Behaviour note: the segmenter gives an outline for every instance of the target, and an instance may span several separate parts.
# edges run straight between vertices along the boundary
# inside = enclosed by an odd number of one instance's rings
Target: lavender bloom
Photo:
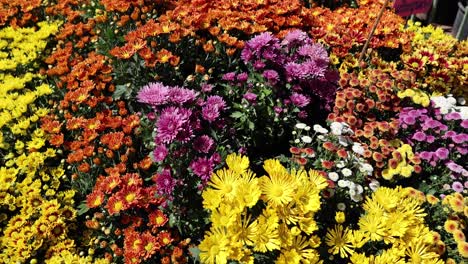
[[[302,44],[306,43],[307,44],[311,43],[311,41],[306,32],[299,30],[292,30],[285,36],[281,43],[282,46],[285,46],[288,51],[296,45],[298,44]]]
[[[313,77],[323,77],[325,73],[326,68],[322,67],[314,60],[307,60],[301,65],[304,67],[306,75]]]
[[[151,83],[145,86],[139,91],[137,95],[137,99],[139,102],[149,104],[155,106],[162,105],[166,103],[167,103],[169,91],[169,88],[165,86],[162,83],[159,82],[155,83]]]
[[[190,167],[195,175],[199,176],[203,181],[207,181],[210,179],[213,169],[214,165],[212,159],[202,158],[201,157],[191,162]]]
[[[457,181],[456,181],[452,183],[452,189],[457,192],[459,193],[463,192],[464,187],[462,183]]]
[[[162,162],[166,157],[168,153],[168,151],[165,145],[159,145],[154,149],[153,154],[154,160],[157,162]]]
[[[220,115],[219,108],[216,107],[212,105],[204,105],[202,109],[202,115],[203,119],[208,120],[206,121],[212,122],[216,120]]]
[[[456,173],[462,173],[466,170],[461,166],[452,161],[450,161],[446,163],[447,168],[448,168],[452,171]]]
[[[297,50],[298,54],[304,57],[307,57],[316,61],[320,66],[321,67],[327,67],[329,63],[329,59],[328,54],[324,47],[322,45],[318,44],[314,44],[310,45],[311,44],[307,44],[302,46]]]
[[[300,79],[304,79],[307,74],[307,69],[304,68],[304,65],[298,63],[292,62],[290,62],[286,64],[285,67],[287,78],[288,81],[291,81]]]
[[[206,101],[205,104],[206,105],[212,105],[217,108],[223,111],[226,106],[226,104],[222,97],[218,96],[209,96]]]
[[[164,169],[161,173],[157,174],[156,182],[157,186],[158,194],[161,195],[167,195],[171,196],[174,190],[174,188],[176,184],[175,180],[172,178],[171,173],[169,169]]]
[[[298,93],[295,93],[290,96],[291,102],[295,105],[300,108],[307,106],[310,102],[310,100],[308,97]]]
[[[253,57],[253,55],[252,50],[246,47],[242,50],[241,55],[242,56],[240,56],[244,63],[247,63],[251,61]]]
[[[253,67],[257,70],[262,70],[266,66],[264,62],[260,60],[256,60],[253,65]]]
[[[456,135],[457,135],[455,131],[447,131],[442,137],[442,138],[447,139],[447,138],[451,138]]]
[[[466,119],[461,122],[461,126],[466,129],[467,127],[468,129],[468,119]]]
[[[193,148],[197,151],[203,153],[208,153],[211,149],[214,143],[214,140],[208,136],[207,135],[203,135],[194,140],[193,144]]]
[[[270,83],[273,85],[275,85],[279,80],[279,73],[274,70],[265,70],[263,73],[263,77]]]
[[[187,123],[192,112],[189,109],[173,107],[166,107],[163,111],[159,119],[156,124],[158,133],[156,137],[156,141],[164,143],[170,143],[176,138],[178,133],[182,130],[184,125]]]
[[[257,95],[253,93],[249,92],[248,92],[244,94],[243,98],[245,98],[248,102],[253,103],[255,103],[257,98]]]
[[[431,135],[429,135],[427,136],[425,141],[428,143],[433,143],[435,141],[435,137]]]
[[[174,87],[170,89],[168,94],[169,100],[173,103],[181,105],[187,102],[190,102],[195,100],[199,93],[194,91],[194,90],[183,88],[178,87]]]

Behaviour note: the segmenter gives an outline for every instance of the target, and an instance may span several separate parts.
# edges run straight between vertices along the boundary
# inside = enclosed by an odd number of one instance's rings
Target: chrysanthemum
[[[244,156],[233,153],[234,154],[229,154],[226,158],[226,163],[230,170],[231,170],[238,174],[241,174],[246,171],[249,167],[249,160],[247,156]]]
[[[154,181],[156,181],[157,186],[158,194],[163,195],[172,195],[173,192],[176,184],[175,180],[172,178],[171,173],[169,169],[164,169],[163,171],[159,173],[154,177]]]
[[[161,144],[156,147],[153,152],[154,161],[158,162],[162,162],[166,157],[168,153],[168,151],[165,145]]]
[[[220,197],[225,197],[228,201],[234,199],[236,196],[236,190],[238,186],[239,174],[232,170],[228,170],[223,168],[223,169],[216,171],[216,173],[213,173],[209,186],[218,191],[216,191]]]
[[[163,143],[170,143],[177,137],[178,133],[182,130],[189,120],[192,113],[189,109],[174,107],[169,107],[164,109],[161,115],[156,124],[157,128],[157,133],[156,140]]]
[[[359,219],[359,225],[360,229],[370,240],[374,241],[378,241],[382,239],[385,234],[385,226],[383,222],[382,223],[382,219],[379,215],[371,214],[367,214],[365,215]]]
[[[349,254],[353,254],[354,250],[353,249],[351,235],[350,231],[347,228],[343,230],[343,225],[335,225],[334,229],[328,229],[325,240],[326,244],[330,247],[328,252],[334,255],[339,254],[341,258],[346,258]]]
[[[169,88],[165,86],[162,83],[159,82],[155,83],[151,83],[145,86],[138,92],[137,97],[138,101],[142,103],[146,103],[154,106],[161,105],[167,103],[167,102],[169,95]]]
[[[307,106],[310,102],[310,100],[307,96],[297,93],[293,93],[290,97],[291,102],[295,105],[300,108]]]
[[[420,240],[416,241],[414,240],[409,243],[406,248],[406,254],[409,258],[410,263],[420,263],[425,262],[431,260],[437,260],[439,256],[437,253],[431,251],[431,246],[429,245],[424,244],[424,242]]]
[[[468,242],[462,241],[457,244],[457,248],[460,255],[465,258],[468,258]]]
[[[286,204],[292,201],[296,187],[296,182],[294,178],[286,172],[274,171],[273,173],[269,173],[269,176],[264,176],[260,178],[260,188],[265,197],[263,198],[266,202],[270,203],[274,206],[278,206]]]
[[[110,197],[107,203],[106,208],[108,211],[110,215],[116,214],[123,210],[125,210],[125,203],[120,199],[122,198],[117,196],[113,195],[115,196]]]
[[[202,180],[206,181],[210,179],[211,175],[214,165],[212,160],[204,157],[200,157],[195,160],[191,163],[190,167],[195,175],[199,176]]]
[[[198,92],[194,91],[194,90],[178,87],[173,87],[169,90],[168,94],[168,98],[172,103],[181,105],[185,103],[194,101],[197,96],[198,96]]]
[[[197,151],[203,153],[208,153],[211,149],[214,143],[214,140],[210,137],[206,135],[202,135],[194,140],[193,144],[193,148]]]
[[[90,208],[94,208],[99,206],[103,203],[104,199],[104,193],[100,191],[94,191],[87,196],[87,206]]]
[[[317,170],[309,170],[308,173],[311,184],[312,182],[318,190],[322,190],[329,186],[327,182],[326,177],[323,176],[322,172],[321,172]]]
[[[213,264],[226,264],[229,253],[229,239],[224,228],[215,228],[207,232],[203,240],[199,245],[200,253],[200,259],[202,263]]]
[[[458,231],[458,222],[457,222],[453,220],[447,220],[444,224],[445,231],[447,231],[449,233],[454,233],[457,229]]]

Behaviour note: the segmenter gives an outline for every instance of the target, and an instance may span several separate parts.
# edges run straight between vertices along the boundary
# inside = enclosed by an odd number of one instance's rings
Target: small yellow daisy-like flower
[[[463,232],[464,231],[462,231],[458,229],[457,229],[451,234],[453,234],[454,240],[458,243],[463,242],[461,241],[465,241],[465,236]]]
[[[426,198],[427,202],[432,205],[433,205],[437,204],[440,200],[436,197],[434,195],[428,194],[427,193]]]
[[[468,242],[462,241],[457,244],[457,248],[459,252],[460,255],[465,258],[468,258]]]
[[[237,174],[241,174],[245,172],[249,167],[249,161],[248,157],[240,155],[239,155],[235,153],[228,155],[226,159],[226,164],[228,165],[229,169],[237,173]]]

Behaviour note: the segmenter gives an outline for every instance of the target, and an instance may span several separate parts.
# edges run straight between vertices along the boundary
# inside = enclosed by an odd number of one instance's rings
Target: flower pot
[[[458,2],[458,10],[453,26],[452,31],[452,35],[460,40],[463,40],[467,38],[468,34],[468,20],[466,12],[467,11],[467,7],[468,5],[464,5],[460,2]]]

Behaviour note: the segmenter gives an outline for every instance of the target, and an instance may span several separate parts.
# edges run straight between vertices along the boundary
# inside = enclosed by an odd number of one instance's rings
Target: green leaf
[[[255,129],[255,125],[252,121],[248,121],[248,126],[250,130],[254,130]]]
[[[199,255],[201,251],[200,250],[198,247],[190,247],[189,250],[194,259],[196,259],[196,261],[200,261],[199,259]]]
[[[114,100],[115,98],[116,100],[121,99],[123,95],[127,93],[127,85],[116,85],[115,91],[114,92],[112,96]]]
[[[235,119],[239,118],[243,116],[243,113],[238,111],[236,111],[232,113],[231,116],[233,118],[237,118]]]
[[[82,202],[84,203],[81,203],[78,207],[79,210],[77,212],[78,215],[82,215],[89,211],[89,207],[85,204],[87,203]]]

